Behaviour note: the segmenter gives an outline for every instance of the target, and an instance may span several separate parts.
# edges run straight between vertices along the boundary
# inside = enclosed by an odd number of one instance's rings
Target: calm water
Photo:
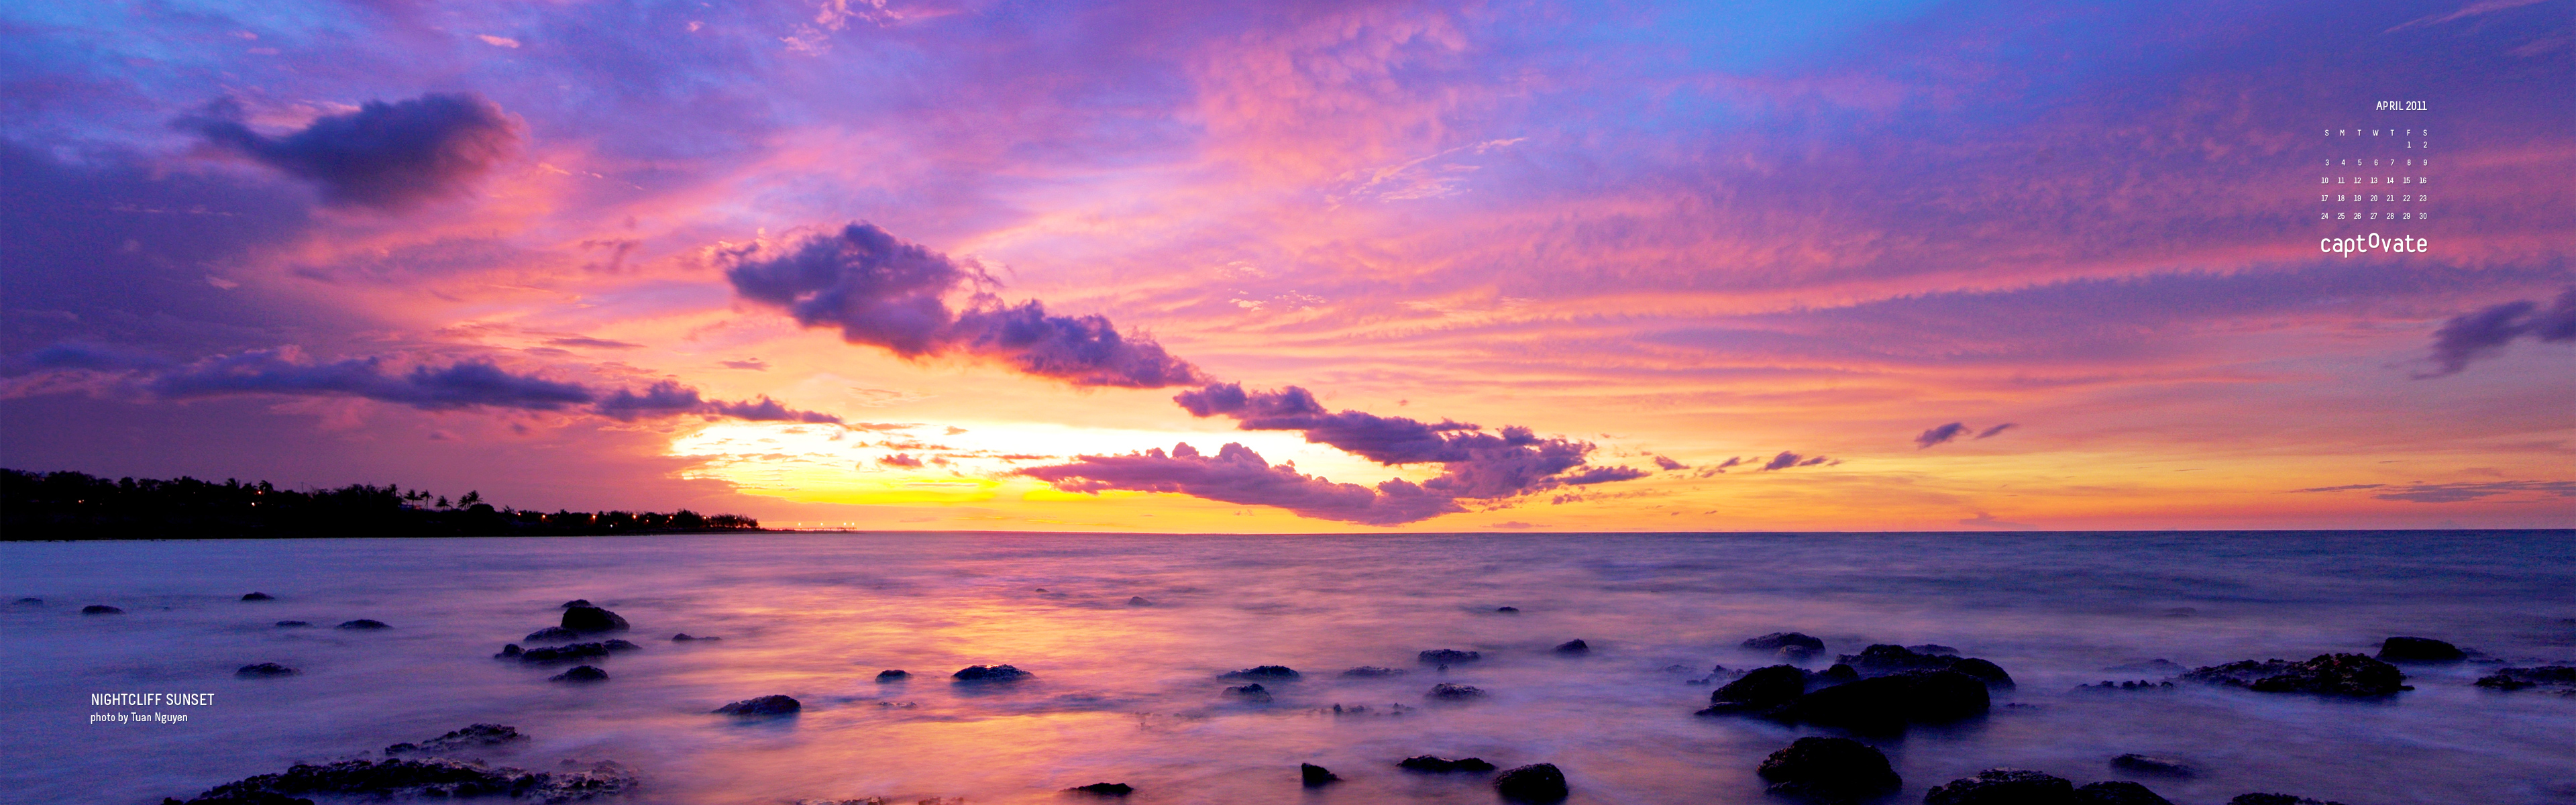
[[[145,804],[300,762],[339,759],[477,722],[511,723],[537,740],[493,759],[537,769],[567,758],[620,760],[646,776],[636,802],[757,803],[874,796],[1063,803],[1062,787],[1105,781],[1136,785],[1132,803],[1493,803],[1483,778],[1406,775],[1392,762],[1425,753],[1561,766],[1579,803],[1766,803],[1753,769],[1764,755],[1813,729],[1691,715],[1707,701],[1706,669],[1769,664],[1733,644],[1766,631],[1803,630],[1846,654],[1873,642],[1945,644],[2000,663],[2022,683],[1985,720],[1883,740],[1916,803],[1926,787],[1997,765],[2038,769],[2079,781],[2122,779],[2105,761],[2127,751],[2182,757],[2207,770],[2193,781],[2140,779],[2178,803],[2214,805],[2245,791],[2280,791],[2359,804],[2576,802],[2576,698],[2470,688],[2482,665],[2409,670],[2417,691],[2370,703],[2190,687],[2157,694],[2074,694],[2077,683],[2141,676],[2102,669],[2157,657],[2188,665],[2371,649],[2386,635],[2436,636],[2520,664],[2576,661],[2576,532],[2174,533],[2170,534],[1478,535],[1316,537],[869,534],[559,539],[0,543],[0,597],[46,600],[0,608],[0,801]],[[556,619],[566,599],[586,597],[627,617],[643,650],[602,661],[612,681],[575,688],[489,654]],[[1265,706],[1226,700],[1218,673],[1268,663],[1306,672]],[[775,692],[804,701],[800,717],[749,724],[706,713],[720,704]],[[211,707],[91,708],[90,692],[215,692]],[[1014,663],[1038,678],[1001,689],[960,690],[945,675],[976,663]],[[1471,683],[1493,694],[1467,706],[1428,706],[1421,694],[1435,681]],[[185,724],[90,724],[93,710],[192,712]],[[1442,673],[1413,662],[1428,648],[1479,649],[1488,659]],[[383,632],[272,628],[282,618],[328,625],[357,617],[393,624]],[[1348,782],[1312,792],[1298,787],[1298,763],[1327,765]],[[273,660],[305,671],[290,679],[236,680],[237,666]],[[1361,664],[1411,669],[1400,678],[1344,679],[1337,672]],[[1546,650],[1575,637],[1596,650],[1573,659]],[[673,632],[723,636],[722,642],[671,644]],[[79,616],[93,602],[124,607],[124,616]],[[908,684],[872,681],[888,667],[916,673]],[[1368,715],[1332,715],[1332,704],[1371,706]]]

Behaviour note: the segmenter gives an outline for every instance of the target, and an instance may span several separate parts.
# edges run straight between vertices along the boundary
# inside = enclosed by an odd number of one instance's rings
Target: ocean
[[[587,538],[0,543],[0,599],[42,598],[0,607],[0,802],[150,804],[295,764],[357,757],[475,723],[509,724],[533,738],[479,756],[540,771],[566,760],[615,760],[642,775],[627,803],[768,803],[884,797],[893,802],[1066,803],[1063,789],[1102,781],[1133,785],[1129,803],[1494,803],[1487,775],[1410,774],[1394,763],[1420,754],[1561,767],[1576,803],[1768,803],[1756,764],[1797,737],[1837,731],[1694,713],[1734,671],[1782,662],[1738,644],[1766,632],[1801,631],[1828,644],[1815,669],[1873,643],[1938,644],[1998,663],[2018,681],[1982,719],[1866,739],[1889,754],[1905,785],[1889,802],[1920,802],[1926,788],[1996,766],[2032,769],[2083,782],[2134,778],[2181,805],[2217,805],[2242,792],[2282,792],[2361,805],[2576,802],[2576,697],[2471,686],[2495,665],[2576,664],[2576,530],[2130,533],[1531,534],[1289,536],[978,533],[815,533]],[[2406,666],[2413,691],[2374,701],[2179,684],[2150,691],[2076,691],[2077,685],[2169,675],[2107,669],[2159,659],[2185,666],[2373,650],[2392,635],[2439,638],[2483,654],[2478,662]],[[588,685],[547,681],[561,671],[491,656],[558,618],[579,597],[622,615],[638,648],[596,661],[612,678]],[[1269,664],[1297,669],[1262,702],[1226,694],[1222,673]],[[2182,758],[2200,771],[2192,778],[2136,777],[2108,763],[2125,752]],[[709,710],[771,693],[801,700],[797,716],[742,720]],[[1017,684],[959,685],[949,674],[974,664],[1009,664],[1035,675]],[[195,704],[93,705],[93,694],[212,694]],[[1424,698],[1436,682],[1475,685],[1488,695],[1455,705]],[[1482,654],[1444,669],[1416,661],[1418,651],[1449,648]],[[290,677],[237,678],[236,668],[269,661],[300,670]],[[1302,788],[1300,763],[1327,766],[1342,783]],[[186,720],[92,721],[117,712],[188,716]],[[1399,676],[1343,677],[1358,665],[1401,669]],[[354,618],[385,622],[381,631],[332,628]],[[1579,656],[1550,650],[1576,638],[1592,648]]]

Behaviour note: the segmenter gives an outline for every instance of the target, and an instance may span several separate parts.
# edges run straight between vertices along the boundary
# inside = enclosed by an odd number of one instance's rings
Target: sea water
[[[145,804],[298,763],[353,758],[477,722],[510,724],[534,739],[474,756],[539,771],[565,760],[617,760],[643,775],[632,803],[764,803],[867,798],[1066,803],[1062,789],[1103,781],[1134,785],[1133,803],[1493,803],[1489,775],[1415,775],[1393,765],[1416,754],[1560,766],[1578,803],[1762,803],[1757,763],[1795,738],[1833,730],[1696,714],[1727,673],[1782,661],[1737,645],[1748,636],[1797,630],[1828,642],[1821,665],[1873,643],[1940,644],[2001,664],[2018,682],[1985,718],[1878,738],[1916,803],[1926,788],[1991,767],[2031,768],[2077,781],[2137,779],[2182,805],[2275,791],[2358,804],[2576,802],[2576,697],[2479,689],[2469,683],[2496,664],[2576,663],[2576,532],[2377,532],[1204,536],[928,533],[797,533],[609,538],[0,543],[0,598],[43,598],[0,608],[0,802]],[[2443,638],[2491,661],[2406,668],[2415,690],[2379,701],[2192,686],[2136,692],[2078,692],[2078,684],[2163,676],[2105,669],[2160,658],[2187,666],[2371,650],[2392,634]],[[497,649],[557,620],[574,597],[619,612],[642,648],[597,661],[613,678],[586,686],[546,681],[561,669],[492,658]],[[1283,664],[1303,673],[1263,703],[1225,695],[1224,671]],[[2124,752],[2181,758],[2201,771],[2192,779],[2130,777],[2107,762]],[[802,700],[798,716],[744,720],[708,711],[769,693]],[[958,685],[948,675],[965,665],[1005,663],[1035,674],[1016,685]],[[1424,699],[1435,682],[1475,685],[1488,696],[1453,706]],[[1417,663],[1420,650],[1481,651],[1482,660],[1440,668]],[[268,661],[300,669],[293,677],[238,679],[236,668]],[[1303,789],[1298,764],[1325,765],[1344,782]],[[1343,677],[1353,666],[1396,667],[1401,676]],[[391,625],[377,632],[331,628],[360,617]],[[1593,649],[1576,657],[1550,649],[1578,637]],[[79,615],[91,603],[122,607],[123,615]],[[882,669],[910,670],[908,682],[876,682]],[[144,697],[94,706],[94,693]],[[721,641],[670,642],[681,631]]]

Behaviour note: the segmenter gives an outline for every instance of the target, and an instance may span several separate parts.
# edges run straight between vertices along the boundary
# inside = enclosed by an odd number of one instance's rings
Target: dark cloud
[[[2535,301],[2521,300],[2495,305],[2450,319],[2435,334],[2431,360],[2438,366],[2434,371],[2416,375],[2420,378],[2447,376],[2464,370],[2470,362],[2500,354],[2511,341],[2526,335],[2543,342],[2576,341],[2576,286],[2563,291],[2545,310]]]
[[[1401,479],[1389,479],[1373,488],[1305,475],[1287,465],[1271,466],[1257,453],[1237,443],[1228,443],[1212,458],[1183,443],[1167,454],[1160,449],[1114,456],[1078,456],[1073,463],[1019,470],[1020,474],[1049,482],[1062,491],[1094,493],[1111,489],[1175,493],[1236,504],[1272,506],[1314,518],[1375,525],[1395,525],[1466,510],[1454,498]]]
[[[2017,423],[2003,423],[1988,428],[1978,433],[1973,438],[1977,440],[1981,440],[1995,436],[2009,429],[2017,427]]]
[[[828,414],[790,409],[764,395],[752,401],[735,402],[703,399],[697,390],[666,380],[651,384],[640,394],[624,389],[602,395],[593,409],[596,413],[623,421],[677,415],[699,415],[722,416],[751,421],[782,421],[837,425],[842,420]]]
[[[887,466],[909,468],[920,468],[924,466],[924,462],[908,454],[900,453],[878,458],[877,463]]]
[[[1511,497],[1552,488],[1568,481],[1559,475],[1583,467],[1595,445],[1561,438],[1540,439],[1527,427],[1506,427],[1488,433],[1480,425],[1444,420],[1435,424],[1402,417],[1386,417],[1353,410],[1327,413],[1308,390],[1294,386],[1272,391],[1248,391],[1235,383],[1218,383],[1178,394],[1174,400],[1197,416],[1226,416],[1236,419],[1241,430],[1300,430],[1309,443],[1324,444],[1389,466],[1420,463],[1442,463],[1445,474],[1421,484],[1426,488],[1456,497],[1489,499]]]
[[[1767,461],[1760,467],[1758,471],[1774,471],[1797,467],[1815,466],[1829,463],[1837,463],[1825,456],[1804,456],[1791,451],[1782,451]]]
[[[806,327],[837,326],[846,342],[883,347],[909,359],[954,354],[1001,361],[1024,373],[1061,380],[1079,386],[1157,388],[1206,382],[1201,372],[1140,333],[1120,333],[1105,316],[1051,316],[1039,301],[1006,306],[994,292],[1000,284],[980,267],[901,240],[871,224],[853,223],[835,232],[805,232],[781,242],[719,247],[714,254],[739,296],[785,309]]]
[[[720,361],[718,365],[732,369],[758,371],[765,371],[770,367],[766,362],[756,358],[754,359],[732,360]]]
[[[643,345],[626,342],[588,337],[565,337],[552,339],[545,343],[561,347],[584,347],[614,349],[640,349]]]
[[[1662,455],[1656,455],[1651,458],[1659,468],[1669,471],[1687,469],[1689,465]]]
[[[2559,497],[2576,497],[2576,482],[2564,481],[2500,481],[2488,482],[2438,483],[2434,484],[2418,483],[2402,487],[2394,487],[2371,494],[2376,499],[2426,503],[2441,503],[2462,502],[2493,496],[2521,492],[2536,492]]]
[[[212,144],[288,174],[320,184],[327,202],[399,211],[433,199],[456,196],[518,148],[520,138],[518,122],[492,102],[472,93],[432,94],[392,103],[369,101],[356,112],[319,118],[302,130],[279,137],[264,136],[242,123],[240,106],[228,100],[215,103],[202,114],[181,120],[178,126],[201,134]]]
[[[2291,490],[2296,493],[2314,493],[2347,491],[2382,488],[2386,484],[2377,484],[2356,484],[2310,488]]]
[[[1918,446],[1918,450],[1952,441],[1970,429],[1962,422],[1953,422],[1927,429],[1915,437],[1914,441]]]

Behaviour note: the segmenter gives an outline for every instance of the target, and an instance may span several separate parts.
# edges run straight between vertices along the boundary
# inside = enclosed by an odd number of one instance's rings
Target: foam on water
[[[41,596],[43,605],[0,605],[0,799],[36,803],[148,803],[301,762],[349,757],[480,721],[513,724],[536,740],[487,757],[541,769],[567,758],[619,760],[646,775],[636,802],[759,803],[815,798],[962,797],[969,803],[1061,802],[1060,788],[1104,781],[1136,785],[1131,802],[1492,803],[1484,777],[1404,774],[1393,761],[1420,753],[1561,766],[1581,803],[1768,801],[1752,771],[1763,755],[1817,729],[1702,716],[1711,664],[1741,669],[1778,661],[1734,645],[1767,631],[1806,631],[1846,654],[1872,643],[1940,643],[2001,664],[2021,682],[1986,719],[1872,741],[1888,751],[1915,802],[1926,787],[2000,765],[2086,780],[2129,779],[2106,764],[2122,752],[2180,756],[2204,771],[2192,780],[2138,778],[2180,804],[2220,803],[2240,792],[2282,791],[2361,804],[2576,802],[2576,698],[2471,688],[2483,665],[2409,668],[2416,690],[2385,701],[2350,701],[2183,686],[2166,693],[2078,694],[2078,683],[2154,676],[2103,669],[2156,657],[2191,665],[2371,649],[2391,634],[2439,637],[2519,664],[2576,662],[2576,535],[2576,531],[2130,534],[1144,536],[884,533],[534,539],[0,543],[0,598]],[[560,670],[490,659],[499,647],[555,620],[571,598],[586,598],[626,616],[642,649],[605,659],[611,681],[581,687],[545,681]],[[90,692],[215,692],[182,724],[91,724],[89,700]],[[1264,705],[1225,697],[1222,672],[1273,663],[1301,670]],[[775,692],[804,701],[800,716],[746,722],[706,711]],[[1038,675],[1017,685],[958,686],[946,677],[960,667],[998,662]],[[1491,695],[1455,706],[1424,701],[1435,681],[1475,685]],[[1415,662],[1416,651],[1474,649],[1486,658],[1441,671]],[[1313,791],[1298,786],[1298,763],[1326,765],[1346,782]],[[237,679],[234,669],[263,661],[302,669],[297,677]],[[1343,678],[1339,671],[1362,664],[1406,669],[1401,677]],[[356,617],[391,623],[381,632],[329,628]],[[1570,658],[1548,648],[1576,637],[1594,649]],[[125,615],[78,615],[92,602],[123,607]],[[914,672],[904,683],[874,681],[888,667]],[[676,631],[725,639],[673,644]]]

